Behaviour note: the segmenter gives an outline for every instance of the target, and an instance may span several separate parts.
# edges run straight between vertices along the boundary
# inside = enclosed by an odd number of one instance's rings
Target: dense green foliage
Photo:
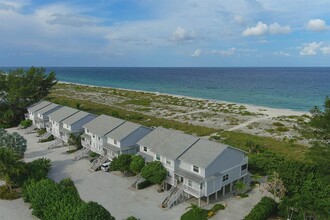
[[[145,165],[145,161],[143,157],[139,155],[134,155],[133,154],[132,159],[130,166],[130,170],[135,174],[136,174],[140,173],[142,169]]]
[[[259,203],[254,206],[254,207],[248,215],[244,217],[244,220],[264,220],[276,213],[277,207],[277,203],[272,199],[268,197],[263,197]]]
[[[129,172],[131,172],[130,167],[130,166],[132,159],[132,155],[126,154],[122,154],[114,158],[111,163],[109,169],[111,171]]]
[[[47,138],[43,139],[38,142],[43,143],[51,141],[56,139],[55,138],[53,135],[51,135]]]
[[[183,220],[207,220],[207,213],[208,211],[199,207],[199,206],[195,204],[192,204],[185,209],[190,209],[187,212],[182,215],[180,219]]]
[[[99,219],[106,220],[115,220],[115,218],[111,216],[109,212],[102,206],[95,202],[90,202],[82,204],[78,210],[77,215],[75,218],[75,219],[80,220],[101,220]]]
[[[10,192],[12,191],[12,187],[15,183],[15,178],[16,180],[23,171],[24,173],[24,163],[21,161],[19,156],[13,149],[0,147],[0,180],[4,181],[6,186]]]
[[[154,184],[161,184],[163,180],[165,180],[167,173],[166,169],[163,166],[160,161],[154,161],[145,165],[141,171],[141,176],[147,180]]]
[[[312,115],[310,122],[310,125],[315,128],[317,128],[316,132],[314,133],[319,137],[323,139],[324,140],[330,140],[330,97],[326,97],[324,104],[323,112],[322,109],[316,106],[310,111]]]
[[[137,188],[139,189],[143,189],[153,184],[148,180],[144,180],[143,182],[138,183]]]
[[[31,180],[26,183],[23,188],[23,198],[25,202],[31,202],[32,213],[36,216],[41,219],[50,220],[58,219],[62,220],[85,220],[83,219],[94,220],[102,219],[109,220],[114,220],[115,218],[111,216],[109,212],[97,203],[93,202],[86,203],[80,199],[79,195],[73,183],[70,179],[64,179],[59,184],[49,179],[43,179],[39,181]]]
[[[24,120],[20,122],[20,125],[23,127],[21,128],[25,128],[23,129],[27,128],[32,125],[32,120],[28,119],[26,120]]]
[[[14,70],[12,70],[7,74],[0,72],[0,124],[7,126],[17,125],[24,117],[24,113],[29,105],[33,104],[37,102],[46,97],[51,89],[56,83],[56,77],[54,72],[47,74],[46,73],[44,68],[38,68],[32,67],[27,70],[21,68]]]
[[[0,129],[0,148],[3,147],[10,148],[14,150],[19,156],[23,157],[24,153],[26,150],[26,139],[22,136],[15,132],[11,134],[9,133],[5,130],[1,128]]]
[[[7,200],[14,200],[18,198],[20,198],[20,194],[16,191],[15,190],[9,191],[6,185],[2,185],[1,187],[0,185],[0,199]]]

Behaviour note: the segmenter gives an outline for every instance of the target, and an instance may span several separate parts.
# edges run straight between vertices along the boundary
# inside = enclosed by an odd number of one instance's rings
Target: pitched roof
[[[151,132],[139,141],[138,144],[149,148],[155,153],[166,157],[174,160],[177,158],[199,139],[199,138],[189,135],[183,133],[178,131],[167,129],[161,127],[157,127],[156,129]]]
[[[135,123],[134,123],[126,121],[118,127],[107,134],[106,133],[106,137],[108,137],[117,141],[121,141],[122,140],[141,127],[143,126]]]
[[[64,106],[64,107],[61,108],[55,111],[50,114],[49,115],[49,116],[53,121],[60,122],[65,119],[71,116],[79,111],[79,110]]]
[[[48,112],[49,111],[53,110],[55,108],[59,107],[59,105],[52,103],[51,104],[37,111],[36,113],[43,114]]]
[[[41,101],[37,103],[28,107],[27,110],[30,112],[35,112],[53,103],[46,101]]]
[[[113,130],[125,122],[125,121],[120,119],[105,115],[101,115],[96,118],[83,126],[85,128],[90,130],[90,132],[99,136],[103,136],[107,134],[109,132]]]
[[[77,114],[72,115],[64,120],[62,122],[68,125],[71,125],[88,116],[88,115],[92,115],[91,114],[83,111],[80,111],[76,113]]]
[[[179,159],[184,161],[203,168],[207,168],[221,153],[229,147],[228,145],[223,144],[216,142],[204,139],[199,139],[196,143],[189,148],[186,152],[179,157]]]

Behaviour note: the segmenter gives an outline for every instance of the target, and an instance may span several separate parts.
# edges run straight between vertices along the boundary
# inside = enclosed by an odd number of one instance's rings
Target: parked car
[[[101,165],[101,169],[104,171],[108,171],[110,164],[110,162],[107,162]]]

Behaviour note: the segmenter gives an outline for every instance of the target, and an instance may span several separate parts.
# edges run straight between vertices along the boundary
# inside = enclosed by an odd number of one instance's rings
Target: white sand
[[[264,114],[271,117],[285,116],[289,116],[293,115],[298,116],[305,114],[309,114],[308,112],[292,110],[290,109],[274,108],[261,106],[251,105],[253,104],[235,103],[218,100],[214,100],[198,98],[188,96],[176,95],[166,93],[152,92],[147,91],[130,89],[118,88],[109,87],[101,86],[97,86],[85,84],[67,82],[63,81],[59,81],[59,83],[68,84],[79,85],[84,86],[95,87],[113,89],[123,90],[127,91],[140,92],[149,93],[147,94],[165,95],[180,98],[184,98],[194,100],[201,100],[208,101],[214,103],[221,103],[232,104],[241,105],[245,106],[247,111],[254,113],[259,113]]]

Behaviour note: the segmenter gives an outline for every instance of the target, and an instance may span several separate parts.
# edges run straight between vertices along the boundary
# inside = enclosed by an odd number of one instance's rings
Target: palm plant
[[[240,194],[240,193],[246,186],[246,185],[243,181],[240,181],[236,182],[234,186],[237,191],[238,194]]]
[[[189,205],[186,209],[192,210],[193,215],[196,216],[202,211],[202,208],[195,204],[191,203],[190,206]]]
[[[13,149],[0,147],[0,180],[4,180],[5,184],[11,193],[12,189],[12,185],[14,184],[13,179],[18,176],[21,171],[22,171],[24,167],[24,163],[21,161],[19,156]]]

